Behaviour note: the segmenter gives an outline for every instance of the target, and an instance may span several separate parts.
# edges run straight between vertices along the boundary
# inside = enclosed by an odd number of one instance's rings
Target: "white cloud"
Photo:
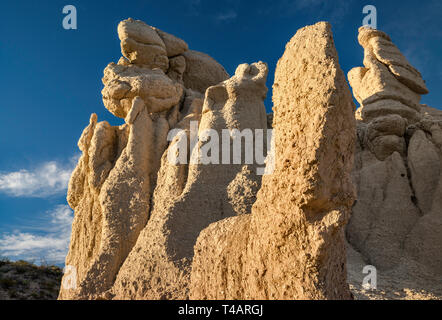
[[[219,21],[225,21],[235,19],[237,17],[237,13],[233,11],[228,11],[230,12],[222,13],[217,15],[216,18]]]
[[[56,162],[55,161],[47,162],[32,170],[23,169],[19,171],[4,173],[0,173],[0,192],[15,197],[45,197],[65,192],[73,169],[76,157],[74,157],[69,165],[63,166]]]
[[[31,226],[24,226],[23,229],[29,228],[40,231],[40,234],[25,232],[19,230],[12,233],[5,233],[0,235],[0,255],[13,259],[23,259],[28,261],[41,262],[45,262],[53,264],[63,264],[69,247],[71,229],[73,217],[73,213],[68,205],[59,205],[53,210],[45,214],[44,221]]]

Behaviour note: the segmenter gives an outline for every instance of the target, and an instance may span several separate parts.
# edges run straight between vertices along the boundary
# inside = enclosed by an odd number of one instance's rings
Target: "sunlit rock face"
[[[353,208],[350,222],[347,229],[347,239],[363,256],[368,262],[383,270],[403,269],[406,262],[412,260],[419,264],[422,271],[442,276],[442,231],[441,198],[442,194],[441,171],[441,133],[442,123],[439,111],[420,104],[420,95],[429,92],[421,75],[408,61],[393,43],[388,35],[381,31],[363,27],[359,31],[359,42],[364,49],[364,67],[353,68],[347,75],[355,97],[361,105],[357,112],[358,123],[357,127],[358,139],[353,177],[358,191],[357,201]]]
[[[104,69],[102,97],[104,106],[124,123],[118,127],[92,116],[77,143],[82,154],[70,179],[67,200],[75,212],[70,247],[65,263],[76,273],[67,273],[62,281],[74,286],[62,286],[58,299],[351,299],[347,283],[346,240],[350,243],[350,256],[359,255],[363,264],[372,264],[385,274],[412,276],[416,270],[429,275],[432,282],[442,278],[442,180],[441,176],[442,112],[420,103],[421,95],[429,92],[421,75],[406,59],[385,33],[364,27],[360,29],[358,39],[364,50],[364,67],[353,68],[347,75],[355,97],[361,106],[356,112],[346,79],[339,65],[330,25],[323,22],[300,29],[288,43],[276,69],[273,90],[274,113],[266,116],[264,104],[268,66],[262,62],[239,65],[232,77],[209,55],[189,49],[185,41],[138,20],[126,19],[118,25],[122,56],[117,63],[112,62]],[[222,154],[209,154],[221,161],[207,164],[202,161],[208,143],[232,150],[235,142],[232,130],[259,130],[265,138],[271,127],[274,131],[272,141],[264,139],[263,150],[272,147],[267,157],[267,169],[273,168],[261,179],[256,158],[250,163],[222,164]],[[225,129],[230,130],[224,146],[221,139]],[[248,151],[242,144],[239,153],[243,159]],[[170,154],[178,155],[181,162],[170,161]],[[355,273],[354,265],[349,264],[350,276]],[[185,149],[176,149],[184,142]]]
[[[273,89],[274,115],[273,119],[275,168],[273,173],[265,176],[250,214],[222,220],[211,225],[201,232],[195,247],[195,255],[192,267],[190,297],[194,299],[350,299],[351,295],[346,280],[346,263],[344,230],[355,196],[350,174],[352,169],[355,134],[354,104],[344,74],[340,68],[329,23],[320,23],[300,29],[287,45],[283,57],[278,61]]]
[[[201,230],[218,220],[250,211],[260,185],[260,177],[256,173],[256,165],[189,164],[190,152],[186,155],[184,163],[170,163],[167,150],[184,137],[178,136],[169,141],[168,136],[172,129],[181,129],[185,138],[191,139],[191,125],[195,123],[197,139],[204,141],[205,130],[214,130],[220,134],[223,129],[256,129],[267,130],[267,119],[263,102],[267,92],[265,84],[268,70],[266,63],[242,64],[231,79],[223,67],[208,55],[188,49],[187,42],[138,20],[126,19],[117,26],[123,57],[116,63],[110,63],[104,71],[102,96],[104,105],[113,115],[124,119],[124,124],[116,127],[104,122],[97,122],[97,116],[93,114],[78,143],[82,155],[71,178],[67,197],[69,204],[75,211],[70,248],[65,264],[76,268],[76,288],[61,288],[59,299],[184,299],[188,297],[188,286],[194,243]]]

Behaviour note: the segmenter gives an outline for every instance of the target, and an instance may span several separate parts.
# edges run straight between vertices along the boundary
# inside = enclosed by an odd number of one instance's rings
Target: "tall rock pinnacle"
[[[200,234],[195,249],[195,256],[192,267],[190,298],[196,299],[350,299],[351,295],[346,280],[346,267],[344,227],[349,216],[354,197],[354,192],[350,177],[352,165],[355,136],[354,104],[344,75],[339,66],[329,23],[321,23],[300,29],[287,45],[284,54],[277,64],[274,87],[274,141],[275,171],[271,174],[263,177],[262,185],[250,214],[223,220],[211,225]]]

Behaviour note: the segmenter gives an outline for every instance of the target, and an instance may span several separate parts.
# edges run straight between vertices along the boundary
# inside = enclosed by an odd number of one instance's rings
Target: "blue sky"
[[[442,75],[442,23],[440,18],[442,11],[442,0],[413,1],[303,0],[246,1],[234,0],[217,1],[199,0],[175,1],[12,1],[2,2],[0,13],[0,59],[1,63],[0,136],[0,254],[15,259],[21,258],[62,264],[69,240],[69,231],[72,213],[66,203],[65,196],[68,178],[78,156],[77,141],[92,112],[97,113],[99,120],[108,120],[112,125],[121,124],[122,120],[114,117],[104,108],[101,98],[103,68],[110,62],[116,62],[121,55],[116,29],[118,22],[129,17],[138,19],[185,39],[190,48],[207,53],[223,64],[229,73],[233,74],[237,65],[245,62],[266,61],[269,66],[267,109],[271,110],[271,88],[276,62],[283,52],[285,45],[299,28],[324,20],[331,22],[342,68],[346,73],[353,67],[362,65],[363,52],[357,41],[357,31],[363,20],[362,8],[369,4],[376,5],[378,16],[378,28],[387,32],[413,65],[420,70],[430,90],[430,94],[422,98],[422,102],[437,108],[442,107],[441,79]],[[63,30],[62,25],[62,8],[70,3],[77,8],[78,30]]]

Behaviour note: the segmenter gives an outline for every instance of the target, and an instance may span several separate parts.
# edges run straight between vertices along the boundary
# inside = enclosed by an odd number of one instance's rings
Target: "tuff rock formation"
[[[381,31],[363,27],[359,31],[359,42],[364,49],[364,68],[354,68],[349,72],[348,77],[355,97],[361,105],[357,112],[357,135],[358,139],[353,176],[358,195],[347,230],[347,238],[356,250],[360,252],[367,263],[372,264],[384,271],[402,268],[410,259],[418,263],[421,274],[427,271],[433,275],[442,276],[442,180],[441,171],[442,123],[441,112],[420,104],[420,94],[429,93],[420,73],[411,65],[392,42],[388,35]],[[418,273],[410,273],[410,277],[417,277]]]
[[[75,285],[61,288],[58,299],[307,299],[348,299],[352,297],[347,284],[346,245],[348,249],[350,283],[361,275],[361,266],[372,264],[381,269],[380,280],[408,281],[419,274],[424,284],[442,282],[442,112],[420,104],[420,96],[429,92],[420,74],[406,59],[384,32],[362,27],[358,39],[364,50],[364,67],[351,69],[348,76],[355,97],[361,106],[354,115],[354,104],[338,60],[329,24],[323,22],[299,30],[289,43],[277,66],[273,90],[274,114],[265,115],[267,65],[262,62],[239,65],[231,78],[222,66],[206,54],[191,50],[185,41],[138,20],[126,19],[117,26],[123,55],[116,64],[111,62],[104,71],[103,105],[115,116],[124,119],[122,126],[112,126],[92,115],[78,142],[82,155],[70,179],[67,199],[75,214],[66,264],[76,271],[65,274],[63,282]],[[248,140],[247,130],[252,130],[253,151],[240,142]],[[269,146],[265,170],[261,166]],[[349,244],[345,242],[344,228],[350,218],[346,233]],[[271,142],[267,129],[274,128]],[[261,154],[255,150],[260,141]]]
[[[191,164],[185,167],[179,167],[169,164],[166,153],[163,157],[158,177],[158,184],[153,196],[154,205],[149,222],[141,233],[135,246],[121,267],[116,279],[113,292],[117,298],[144,299],[186,299],[188,295],[189,276],[193,253],[193,247],[201,230],[213,222],[249,211],[259,185],[254,166],[235,164]],[[232,78],[207,89],[202,109],[202,114],[198,132],[201,145],[205,129],[210,129],[222,136],[221,129],[262,129],[267,127],[265,110],[263,102],[267,89],[265,85],[267,67],[263,62],[250,65],[244,64],[239,66]]]
[[[196,245],[192,269],[190,295],[191,299],[350,299],[351,295],[346,282],[345,239],[344,230],[355,195],[350,176],[352,166],[355,137],[354,105],[344,74],[340,69],[329,23],[321,23],[300,29],[287,45],[284,54],[278,63],[275,76],[273,101],[274,105],[274,172],[263,177],[262,185],[250,214],[233,217],[212,224],[200,234]]]
[[[224,218],[249,212],[260,184],[260,177],[256,173],[256,161],[245,165],[202,164],[202,152],[209,152],[202,143],[213,138],[213,132],[221,134],[222,129],[260,129],[264,137],[267,127],[267,120],[263,103],[267,90],[266,86],[267,66],[262,62],[240,65],[231,79],[221,65],[205,54],[190,50],[183,40],[137,20],[127,19],[117,25],[123,57],[116,63],[110,63],[104,71],[102,95],[105,107],[117,117],[124,118],[125,124],[116,127],[104,122],[97,122],[97,116],[93,114],[78,143],[82,155],[70,180],[67,198],[69,204],[75,211],[70,248],[65,264],[75,268],[74,288],[61,288],[59,299],[157,299],[168,298],[183,299],[188,297],[188,284],[194,244],[201,230],[211,223]],[[170,161],[169,154],[178,153],[183,162]],[[185,149],[180,150],[175,146],[184,140],[190,140]],[[233,137],[227,136],[231,146],[234,142]],[[191,141],[196,141],[197,148],[191,147]]]
[[[420,94],[429,93],[427,89],[420,73],[412,66],[391,41],[388,35],[381,31],[365,27],[360,27],[359,32],[358,41],[364,49],[364,67],[353,68],[349,73],[348,76],[355,97],[361,105],[357,112],[357,119],[367,122],[384,115],[398,114],[412,123],[420,120]]]

